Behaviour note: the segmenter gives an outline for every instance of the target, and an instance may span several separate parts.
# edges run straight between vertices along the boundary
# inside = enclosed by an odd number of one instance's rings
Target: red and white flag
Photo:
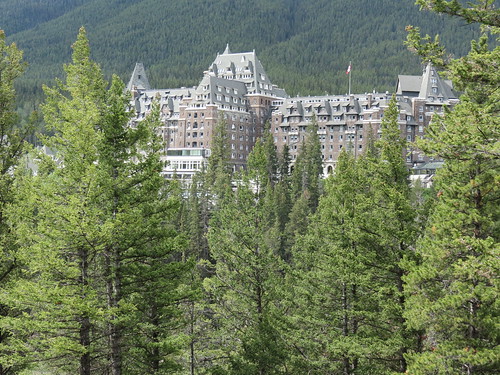
[[[346,74],[349,74],[351,71],[351,64],[350,64],[347,69]]]

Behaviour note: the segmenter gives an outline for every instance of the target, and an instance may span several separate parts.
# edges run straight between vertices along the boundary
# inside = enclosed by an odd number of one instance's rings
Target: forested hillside
[[[462,41],[477,37],[477,27],[469,26],[462,20],[447,19],[445,27],[442,16],[420,11],[413,0],[318,0],[314,1],[298,0],[219,0],[164,1],[158,0],[2,0],[0,4],[0,28],[5,30],[8,40],[16,42],[30,65],[24,77],[18,82],[20,99],[24,101],[41,92],[41,84],[62,75],[62,64],[69,61],[70,47],[80,26],[86,26],[95,59],[100,62],[106,77],[115,72],[127,81],[136,61],[142,61],[149,71],[151,85],[158,87],[174,87],[195,85],[218,51],[222,52],[228,42],[233,51],[256,51],[273,81],[286,89],[290,95],[303,94],[342,93],[347,91],[347,82],[344,72],[350,60],[353,64],[352,83],[353,91],[392,90],[398,74],[418,74],[420,69],[418,59],[406,50],[402,42],[405,36],[405,25],[418,24],[424,32],[441,35],[450,53],[463,56],[470,46]]]
[[[45,98],[40,108],[47,131],[42,143],[56,152],[55,158],[35,150],[25,142],[38,120],[34,117],[27,122],[19,122],[14,84],[25,72],[21,50],[0,32],[0,285],[0,375],[144,375],[338,375],[376,375],[399,374],[426,375],[497,375],[500,362],[498,319],[500,308],[500,246],[499,174],[500,46],[487,44],[493,38],[500,42],[500,10],[491,7],[493,0],[477,0],[464,7],[454,0],[417,0],[425,7],[481,25],[485,34],[470,42],[471,50],[461,58],[448,59],[440,43],[420,33],[418,26],[407,28],[406,44],[421,61],[441,66],[462,96],[455,106],[433,116],[425,136],[415,144],[429,156],[444,160],[429,189],[412,183],[402,151],[408,147],[407,137],[401,137],[399,104],[395,95],[384,110],[379,136],[371,136],[364,153],[356,158],[348,146],[342,149],[334,175],[322,178],[322,144],[319,125],[314,116],[293,166],[287,146],[278,151],[271,131],[264,131],[248,156],[246,169],[234,172],[230,162],[229,117],[222,113],[212,128],[213,141],[207,167],[195,175],[190,186],[161,176],[163,145],[159,136],[160,105],[153,101],[150,114],[130,127],[129,94],[117,74],[108,80],[93,56],[85,27],[80,28],[59,84],[44,87]]]

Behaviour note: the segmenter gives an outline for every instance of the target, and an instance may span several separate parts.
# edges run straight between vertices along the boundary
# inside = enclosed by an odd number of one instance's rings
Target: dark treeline
[[[25,68],[20,50],[0,35],[0,248],[0,375],[25,374],[232,374],[236,375],[307,374],[467,374],[496,375],[500,361],[498,343],[499,197],[498,113],[500,100],[498,64],[500,47],[488,48],[488,34],[477,40],[464,58],[448,60],[441,46],[414,27],[408,29],[407,46],[423,58],[445,69],[462,94],[460,103],[430,124],[426,138],[417,144],[428,154],[446,161],[429,190],[409,183],[409,173],[401,152],[407,142],[400,136],[398,103],[394,98],[384,112],[381,137],[373,137],[364,155],[356,159],[347,149],[341,154],[334,176],[321,178],[321,145],[314,120],[292,169],[287,149],[276,150],[271,133],[266,131],[249,156],[246,169],[235,173],[230,169],[226,118],[223,112],[217,122],[208,167],[196,175],[189,187],[161,178],[161,145],[155,130],[159,125],[159,109],[156,105],[146,119],[131,128],[124,83],[115,74],[109,82],[91,56],[86,30],[81,27],[62,81],[53,87],[43,87],[46,98],[40,108],[49,134],[42,137],[43,144],[58,152],[54,158],[31,148],[25,142],[38,118],[19,124],[13,81],[21,77]],[[498,11],[482,10],[490,1],[477,1],[477,7],[450,7],[447,1],[420,0],[421,5],[491,27],[484,30],[498,34]]]
[[[201,0],[179,1],[143,0],[19,1],[10,0],[0,3],[0,26],[23,51],[30,64],[24,76],[17,81],[19,100],[31,104],[42,97],[40,85],[62,75],[62,63],[68,61],[74,36],[80,26],[86,26],[93,49],[93,56],[102,66],[105,74],[109,79],[114,72],[127,81],[136,62],[144,62],[152,85],[158,88],[188,87],[197,84],[203,72],[228,42],[233,51],[240,52],[255,50],[275,84],[285,88],[290,95],[302,94],[347,93],[346,68],[351,60],[353,65],[352,88],[355,92],[393,91],[398,74],[420,74],[419,60],[404,48],[401,42],[404,38],[406,25],[418,23],[424,32],[440,35],[452,55],[461,56],[467,53],[469,45],[462,42],[479,36],[479,29],[458,19],[443,21],[443,17],[429,12],[420,13],[413,0],[358,0],[354,1],[334,0],[305,1],[301,0],[260,0],[256,1],[230,0],[217,1]]]

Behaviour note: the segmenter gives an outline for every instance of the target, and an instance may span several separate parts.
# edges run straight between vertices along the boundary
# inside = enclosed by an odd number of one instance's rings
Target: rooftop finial
[[[230,54],[231,52],[229,48],[229,43],[227,43],[225,51],[224,50],[223,54]]]

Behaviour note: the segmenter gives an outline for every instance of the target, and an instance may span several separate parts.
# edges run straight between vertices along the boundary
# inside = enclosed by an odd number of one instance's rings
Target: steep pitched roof
[[[257,57],[255,51],[239,53],[232,53],[227,45],[224,53],[218,55],[208,69],[208,74],[222,78],[244,82],[246,86],[248,94],[262,94],[274,96],[280,96],[286,95],[282,89],[278,89],[271,81],[267,75],[260,61]]]
[[[430,62],[426,66],[424,72],[422,76],[422,80],[418,98],[427,98],[432,97],[434,98],[441,97],[445,100],[457,98],[457,95],[453,92],[451,84],[449,81],[442,80],[438,75],[436,70]]]
[[[444,101],[458,98],[457,94],[453,90],[451,81],[441,79],[432,63],[429,62],[425,67],[422,75],[420,76],[399,75],[398,78],[397,90],[396,91],[398,95],[403,95],[412,97],[416,97],[424,99],[433,98],[440,98]]]
[[[146,74],[145,69],[142,63],[136,63],[135,67],[129,82],[127,86],[127,91],[132,91],[133,89],[146,90],[150,90],[150,85]]]

